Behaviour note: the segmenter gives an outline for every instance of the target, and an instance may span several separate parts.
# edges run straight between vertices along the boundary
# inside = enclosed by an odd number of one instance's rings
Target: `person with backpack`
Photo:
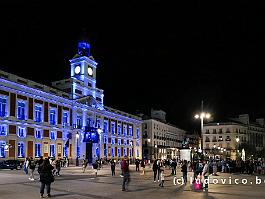
[[[34,177],[34,173],[36,166],[34,159],[31,157],[29,159],[29,166],[28,164],[29,169],[29,173],[30,175],[29,180],[35,181],[33,180],[35,180]]]
[[[47,197],[50,198],[51,196],[50,192],[51,190],[51,183],[54,182],[54,177],[52,173],[52,172],[54,168],[50,163],[48,159],[45,159],[43,163],[41,164],[40,169],[40,183],[41,181],[40,194],[41,198],[44,198],[44,190],[46,185]]]

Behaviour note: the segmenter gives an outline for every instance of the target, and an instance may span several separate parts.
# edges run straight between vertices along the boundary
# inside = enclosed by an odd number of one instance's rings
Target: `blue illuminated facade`
[[[0,159],[21,159],[32,156],[33,158],[37,158],[41,156],[59,158],[68,157],[71,163],[75,163],[77,157],[83,157],[83,154],[90,161],[94,161],[99,158],[108,159],[121,159],[128,155],[131,160],[138,158],[141,159],[142,141],[141,130],[142,122],[141,118],[104,105],[104,92],[96,86],[97,63],[92,56],[90,50],[90,44],[85,41],[79,41],[77,48],[77,53],[70,61],[70,66],[71,76],[67,79],[52,82],[52,88],[0,70],[0,144]],[[4,143],[11,147],[4,150]]]

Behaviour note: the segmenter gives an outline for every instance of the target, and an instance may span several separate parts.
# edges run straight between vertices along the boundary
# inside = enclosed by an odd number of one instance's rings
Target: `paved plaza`
[[[97,177],[95,177],[93,170],[89,168],[84,174],[81,167],[74,167],[62,168],[61,176],[57,177],[55,183],[52,184],[52,189],[51,193],[53,198],[64,199],[114,199],[118,198],[133,199],[142,198],[146,199],[165,198],[171,199],[180,198],[190,199],[188,198],[231,199],[243,199],[247,198],[264,199],[265,195],[264,191],[265,185],[265,176],[258,176],[258,178],[262,180],[262,184],[256,185],[256,176],[225,174],[222,173],[215,177],[211,176],[210,179],[209,192],[194,191],[189,182],[186,186],[182,185],[174,185],[173,180],[173,176],[170,175],[171,170],[166,169],[165,188],[160,188],[157,183],[153,183],[153,174],[150,168],[147,168],[147,171],[145,175],[140,175],[141,172],[135,172],[135,167],[131,165],[131,180],[128,191],[122,193],[121,188],[122,179],[120,176],[120,171],[117,167],[116,176],[112,177],[109,166],[104,166],[104,168],[99,171]],[[29,181],[27,176],[22,171],[0,170],[0,199],[32,199],[39,198],[39,188],[40,184],[38,180],[33,181]],[[234,182],[233,178],[238,178],[240,183],[238,185]],[[248,180],[247,184],[242,184],[242,179],[245,179],[244,183]],[[180,177],[180,171],[177,172],[177,177]],[[187,175],[192,176],[192,172]],[[36,173],[35,178],[39,177]],[[217,182],[218,179],[218,184],[212,184]],[[223,180],[223,184],[222,185],[221,179]],[[225,184],[223,179],[226,179]],[[232,182],[229,184],[229,179]]]

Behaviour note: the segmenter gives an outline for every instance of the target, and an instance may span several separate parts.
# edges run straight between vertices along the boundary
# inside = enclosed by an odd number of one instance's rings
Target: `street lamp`
[[[201,143],[199,143],[200,145],[199,149],[200,147],[203,151],[203,131],[204,119],[209,119],[211,118],[211,114],[203,111],[203,100],[201,103],[201,113],[197,114],[193,117],[195,117],[195,119],[200,119],[201,121]]]

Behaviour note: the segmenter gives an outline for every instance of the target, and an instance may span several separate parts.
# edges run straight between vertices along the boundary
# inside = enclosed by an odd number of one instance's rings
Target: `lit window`
[[[126,148],[124,148],[124,156],[128,156],[126,154],[126,151],[127,153]]]
[[[115,123],[113,122],[111,122],[111,130],[112,134],[115,134]]]
[[[137,148],[137,157],[139,157],[139,150]]]
[[[66,146],[64,146],[64,152],[63,150],[64,154],[64,157],[68,157],[68,147]]]
[[[50,123],[51,125],[55,125],[56,123],[56,111],[53,109],[51,109],[50,112]]]
[[[127,125],[124,125],[123,128],[124,136],[127,136]]]
[[[132,157],[132,148],[130,148],[129,151],[129,156]]]
[[[52,131],[50,133],[50,138],[51,140],[55,140],[56,138],[56,132]]]
[[[96,122],[96,127],[99,128],[100,128],[100,123],[101,125],[100,119],[97,119]]]
[[[77,128],[81,129],[82,127],[82,116],[77,116],[77,121],[76,119],[77,123]]]
[[[27,137],[26,136],[25,128],[18,127],[18,135],[17,133],[18,137],[23,138]]]
[[[121,124],[119,122],[118,127],[118,135],[121,135]]]
[[[5,150],[6,142],[4,141],[0,141],[0,158],[5,158]]]
[[[133,131],[132,126],[129,126],[129,135],[132,136],[133,136]]]
[[[104,156],[107,157],[107,155],[108,151],[106,147],[104,150]]]
[[[0,117],[6,117],[7,113],[7,99],[2,97],[0,97]]]
[[[103,128],[104,133],[108,133],[108,121],[106,120],[104,120],[104,130]]]
[[[122,156],[121,155],[121,150],[122,149],[118,148],[118,157]]]
[[[42,122],[42,106],[38,105],[36,105],[35,108],[35,122]]]
[[[18,102],[17,107],[18,107],[17,110],[17,118],[21,120],[25,120],[25,102]]]
[[[6,136],[7,134],[7,126],[5,125],[0,125],[0,136]]]
[[[25,156],[24,151],[25,153],[25,147],[23,142],[19,142],[18,145],[18,157],[20,158],[24,158]]]
[[[40,143],[36,143],[35,146],[35,157],[40,157],[41,155],[41,144]]]
[[[35,138],[37,139],[41,139],[42,137],[42,130],[38,129],[35,129]]]
[[[127,140],[125,138],[124,140],[124,146],[128,145],[127,144]]]
[[[140,137],[140,132],[138,127],[136,130],[136,138],[139,139]]]
[[[133,143],[130,139],[129,144],[130,147],[131,145],[132,147]]]
[[[112,148],[111,151],[112,157],[114,157],[114,148]]]
[[[136,146],[139,147],[140,145],[140,140],[137,140],[136,142]]]
[[[107,141],[107,136],[104,136],[104,143],[107,143],[108,139]]]
[[[121,139],[118,139],[118,145],[121,145]]]
[[[114,146],[115,142],[115,138],[112,138],[112,143]]]
[[[63,112],[63,126],[67,126],[68,122],[68,112]]]
[[[50,146],[50,155],[51,157],[55,157],[55,146],[56,145],[52,144]]]

